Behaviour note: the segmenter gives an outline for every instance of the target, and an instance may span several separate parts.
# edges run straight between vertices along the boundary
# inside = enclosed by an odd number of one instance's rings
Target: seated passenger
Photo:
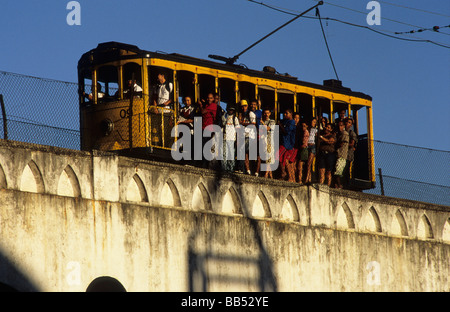
[[[130,97],[130,91],[133,90],[134,96],[137,97],[141,97],[142,95],[142,89],[136,82],[136,80],[135,79],[133,84],[133,80],[128,80],[128,84],[126,88],[124,90],[124,97],[125,99],[129,99]]]
[[[97,98],[100,99],[104,98],[105,95],[102,91],[101,93],[102,87],[100,83],[97,83]],[[88,95],[84,92],[83,91],[83,96],[89,100],[91,102],[93,102],[94,99],[93,94],[93,89],[92,87],[92,92]]]

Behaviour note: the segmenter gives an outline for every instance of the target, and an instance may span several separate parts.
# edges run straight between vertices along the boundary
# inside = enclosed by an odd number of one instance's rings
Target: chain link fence
[[[441,150],[431,149],[378,141],[374,140],[375,160],[375,164],[377,171],[376,188],[365,192],[369,193],[376,194],[450,206],[450,152]]]
[[[7,138],[11,140],[74,149],[80,149],[79,115],[78,92],[78,84],[28,76],[0,71],[0,93],[3,97],[7,126]],[[6,120],[0,120],[1,138],[5,138],[4,124]]]
[[[10,140],[72,149],[81,150],[80,135],[79,88],[77,83],[65,82],[0,71],[0,96],[2,94],[5,117],[0,119],[0,139],[6,136]],[[375,162],[377,173],[376,188],[363,192],[450,206],[450,152],[385,142],[374,140]],[[171,127],[165,127],[162,133],[160,127],[154,126],[163,123],[171,126],[174,122],[170,117],[174,112],[157,111],[143,112],[133,112],[132,129],[139,128],[146,122],[150,124],[149,128],[152,133],[146,137],[142,134],[135,138],[133,145],[171,146],[173,138],[169,137]],[[128,131],[130,125],[128,117],[127,103],[123,102],[123,109],[117,110],[117,120],[123,119],[122,131],[117,133],[125,145],[129,144]],[[85,91],[90,92],[90,86],[85,86]],[[139,101],[149,100],[144,97]],[[120,123],[115,122],[118,128]],[[143,137],[148,142],[143,142]],[[135,134],[139,132],[132,130]]]

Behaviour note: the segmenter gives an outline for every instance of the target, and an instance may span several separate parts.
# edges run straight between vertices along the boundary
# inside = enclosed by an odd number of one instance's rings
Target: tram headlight
[[[101,121],[100,126],[101,132],[102,132],[104,136],[107,136],[111,134],[111,133],[114,129],[114,123],[109,119],[105,119]]]

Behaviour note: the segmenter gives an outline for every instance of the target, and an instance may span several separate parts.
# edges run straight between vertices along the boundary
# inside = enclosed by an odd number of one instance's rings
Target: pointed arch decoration
[[[144,184],[142,180],[137,173],[135,174],[134,174],[128,185],[126,196],[127,201],[138,202],[148,202],[148,195]]]
[[[379,218],[378,214],[373,206],[369,208],[369,213],[372,218],[373,222],[373,226],[372,231],[379,233],[383,232],[382,231],[381,223]]]
[[[208,192],[206,188],[202,182],[200,182],[195,189],[193,194],[191,206],[193,210],[205,210],[210,211],[212,210],[212,206],[210,197]]]
[[[6,180],[6,175],[1,164],[0,165],[0,189],[4,188],[5,190],[8,186],[7,179]]]
[[[66,167],[61,174],[59,178],[57,192],[58,195],[63,196],[80,197],[81,195],[81,189],[79,181],[73,169],[70,165],[67,165]]]
[[[45,188],[44,181],[41,173],[36,163],[31,159],[25,167],[22,173],[20,185],[20,190],[22,191],[38,193],[45,193]]]
[[[289,194],[286,198],[283,204],[280,216],[280,219],[290,221],[296,221],[296,222],[300,221],[298,209],[294,199],[293,198],[291,194]]]
[[[353,215],[348,205],[344,202],[340,207],[337,215],[336,224],[338,228],[340,228],[355,229],[355,225]]]
[[[227,213],[238,214],[242,214],[242,209],[241,202],[239,198],[239,196],[234,188],[234,187],[231,186],[223,198],[222,203],[222,208],[221,212]]]
[[[181,207],[181,201],[180,196],[178,190],[173,181],[169,178],[164,185],[161,191],[160,196],[160,205],[166,206],[170,206]]]
[[[423,214],[419,221],[419,222],[417,230],[417,237],[423,239],[430,239],[434,238],[433,231],[431,224],[428,218],[425,214]]]
[[[450,243],[450,218],[448,218],[443,228],[442,238],[444,242]]]
[[[404,217],[402,213],[399,209],[396,210],[394,221],[393,219],[392,224],[393,222],[391,230],[394,235],[408,236],[408,231],[406,222]]]
[[[251,212],[251,216],[256,217],[270,218],[271,216],[270,207],[266,197],[262,191],[259,191],[253,203],[253,204]]]

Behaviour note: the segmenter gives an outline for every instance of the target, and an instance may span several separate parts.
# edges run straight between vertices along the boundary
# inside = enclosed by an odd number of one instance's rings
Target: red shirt
[[[202,113],[202,130],[203,130],[208,126],[213,124],[216,118],[217,110],[217,104],[213,102],[205,107]]]

